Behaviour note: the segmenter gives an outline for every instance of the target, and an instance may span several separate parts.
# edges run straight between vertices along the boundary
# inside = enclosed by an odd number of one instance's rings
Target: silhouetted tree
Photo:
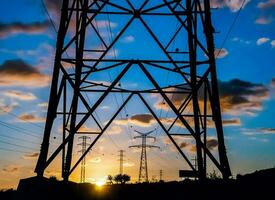
[[[58,181],[57,177],[55,176],[50,176],[49,179],[51,181]]]
[[[214,169],[212,173],[209,173],[208,178],[212,180],[215,180],[220,179],[222,178],[218,175],[217,174],[215,170]]]
[[[126,183],[130,181],[131,177],[129,175],[125,174],[123,174],[122,177],[123,183]]]
[[[113,177],[110,175],[108,175],[107,180],[109,184],[113,184]]]
[[[126,182],[130,181],[130,177],[131,178],[129,175],[125,174],[119,174],[114,177],[114,181],[117,183],[125,184]]]

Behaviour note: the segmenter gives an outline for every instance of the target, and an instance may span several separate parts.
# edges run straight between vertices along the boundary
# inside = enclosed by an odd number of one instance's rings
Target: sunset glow
[[[175,110],[180,110],[187,95],[180,93],[170,94],[179,89],[183,79],[169,63],[163,68],[167,67],[166,71],[145,62],[143,71],[139,64],[134,62],[114,86],[115,91],[102,100],[77,131],[70,128],[70,123],[65,124],[62,113],[70,118],[71,108],[68,102],[73,102],[74,87],[66,85],[67,102],[64,101],[65,97],[60,94],[60,102],[57,106],[57,112],[50,137],[48,154],[40,154],[51,156],[64,140],[63,135],[74,130],[72,160],[71,168],[81,158],[83,143],[81,136],[87,135],[86,149],[96,140],[85,157],[85,165],[86,173],[83,182],[94,184],[100,189],[108,185],[107,175],[114,177],[122,171],[131,177],[130,183],[138,183],[141,158],[141,137],[138,132],[151,132],[146,144],[150,146],[147,151],[149,182],[162,180],[167,181],[180,181],[179,170],[190,169],[190,163],[186,162],[179,148],[197,168],[197,150],[195,138],[190,136],[188,131],[195,129],[194,121],[191,117],[194,104],[187,104],[181,116],[190,124],[189,129],[179,120],[173,110],[160,94],[143,92],[144,101],[135,93],[113,119],[112,117],[130,95],[128,91],[155,91],[155,86],[145,74],[145,70],[155,78],[161,87],[171,87],[167,97],[175,107]],[[221,111],[226,151],[233,177],[258,170],[275,166],[275,10],[274,0],[247,0],[242,5],[243,0],[212,0],[212,14],[215,43],[215,55],[216,59]],[[57,32],[60,20],[61,0],[39,0],[2,0],[0,10],[0,188],[16,188],[20,179],[36,176],[34,170],[40,153],[47,113],[56,48]],[[116,43],[104,57],[107,63],[100,63],[98,68],[94,68],[91,76],[81,86],[82,98],[87,102],[78,101],[76,123],[80,122],[103,94],[102,89],[108,88],[122,71],[127,67],[126,62],[102,72],[99,68],[107,68],[114,62],[109,59],[130,59],[139,61],[143,59],[164,60],[168,57],[159,46],[139,18],[133,20],[131,25],[121,36]],[[96,24],[91,23],[95,28],[87,29],[85,49],[82,74],[89,69],[93,59],[99,57],[103,47],[111,44],[114,37],[118,36],[131,18],[126,15],[102,16],[96,17]],[[161,43],[166,44],[176,31],[181,28],[177,19],[164,14],[158,18],[150,15],[144,16],[144,22],[151,28],[151,32],[158,36]],[[204,123],[207,128],[204,144],[214,158],[219,160],[218,140],[209,101],[202,110],[205,99],[198,98],[198,107],[208,115]],[[171,57],[176,60],[185,59],[188,45],[186,33],[179,32],[182,37],[176,38],[166,48],[170,51],[175,51]],[[65,154],[61,149],[44,172],[44,177],[55,177],[62,181],[62,159]],[[70,60],[76,54],[74,42],[65,52],[64,70],[68,75],[74,73],[76,61]],[[70,181],[80,182],[81,168],[79,162],[70,175]],[[66,45],[76,30],[76,24],[73,19],[68,26],[68,32],[64,39]],[[220,177],[219,168],[207,157],[207,175],[216,171]],[[118,4],[117,8],[125,6],[131,9],[126,0],[109,0]],[[196,56],[203,62],[210,59],[201,49]],[[162,0],[153,0],[144,8],[149,10]],[[175,144],[167,134],[166,128],[173,132]],[[134,7],[139,7],[143,1],[131,0]],[[123,164],[119,162],[119,151],[124,151]],[[181,64],[187,75],[189,65]],[[198,37],[205,37],[199,26]],[[104,46],[96,34],[102,35]],[[93,89],[98,90],[96,94],[88,91]],[[197,72],[204,71],[205,64]],[[158,123],[152,112],[160,119]],[[105,134],[99,134],[103,130],[106,125]],[[93,86],[84,85],[92,82]],[[118,93],[119,89],[127,92]],[[110,6],[106,10],[115,9]],[[185,81],[190,81],[189,76]]]

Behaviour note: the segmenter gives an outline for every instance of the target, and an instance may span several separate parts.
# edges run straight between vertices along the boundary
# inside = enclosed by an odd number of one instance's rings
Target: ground
[[[270,200],[275,199],[274,189],[275,177],[275,168],[271,169],[258,171],[254,173],[242,176],[238,176],[237,179],[231,179],[226,181],[221,179],[209,180],[202,182],[187,180],[180,182],[154,183],[132,184],[121,184],[105,185],[100,187],[89,183],[79,184],[71,182],[66,183],[59,181],[45,179],[39,179],[35,177],[23,180],[21,180],[17,191],[8,191],[0,193],[0,200],[34,199],[37,200],[59,199],[74,200],[72,199],[83,200],[89,199],[98,200],[127,200],[138,199],[142,200],[149,199],[155,200],[164,199],[174,200],[183,199],[209,199],[213,200],[217,199],[222,200],[232,199],[236,200],[261,199]]]

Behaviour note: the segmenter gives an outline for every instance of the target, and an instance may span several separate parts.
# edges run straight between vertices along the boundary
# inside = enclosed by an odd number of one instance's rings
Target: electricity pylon
[[[160,182],[163,181],[163,170],[160,170],[159,177],[160,177],[159,180]]]
[[[48,109],[42,145],[35,171],[40,178],[52,162],[61,154],[62,178],[67,180],[98,140],[106,131],[131,98],[135,97],[143,104],[178,151],[186,163],[181,167],[191,172],[201,180],[206,179],[207,161],[217,168],[224,178],[228,178],[231,174],[224,141],[215,58],[215,50],[209,0],[169,0],[152,1],[148,0],[140,1],[94,0],[63,0],[57,41],[55,58]],[[143,37],[145,32],[151,43],[146,43],[146,54],[153,57],[143,57],[139,55],[141,42],[136,45],[134,54],[123,57],[110,56],[116,45],[117,48],[128,30],[132,28],[139,24],[138,31],[132,31],[140,33],[139,37]],[[74,147],[74,139],[77,134],[84,134],[80,131],[83,126],[87,126],[88,122],[94,123],[98,131],[86,131],[85,134],[93,134],[93,140],[83,155],[73,163],[72,158]],[[96,114],[103,102],[111,95],[117,94],[125,95],[115,111],[110,113],[110,117],[102,124]],[[120,83],[131,69],[138,69],[136,77],[147,79],[151,84],[150,88],[142,89],[128,88]],[[146,95],[150,94],[159,95],[172,117],[168,120],[162,119],[158,116],[155,108],[150,103]],[[196,147],[197,170],[194,166],[186,150],[177,142],[176,137],[187,137],[192,138]],[[63,118],[63,140],[58,147],[51,146],[51,135],[57,122]],[[213,152],[207,145],[208,129],[211,128],[211,136],[215,135],[217,139],[217,152]],[[112,37],[106,39],[106,31],[99,31],[101,24],[96,23],[103,19],[107,22]],[[178,83],[163,83],[158,76],[162,76],[167,73],[176,78],[166,78],[176,80]],[[109,19],[119,18],[120,25],[116,27],[117,32],[113,34]],[[99,83],[97,77],[105,77],[109,72],[114,78]],[[185,132],[173,132],[175,126],[181,127]],[[178,24],[176,31],[169,27],[172,23]],[[181,97],[181,101],[175,101],[174,96]],[[54,151],[48,156],[50,147]],[[155,59],[152,55],[159,55],[162,54]],[[91,103],[89,95],[94,98]],[[179,48],[173,47],[176,42]],[[158,48],[157,53],[152,47]],[[129,51],[122,50],[125,54]],[[92,43],[92,38],[96,40]]]
[[[81,150],[78,152],[81,153],[83,155],[85,152],[89,143],[87,143],[87,140],[90,140],[90,137],[86,136],[80,136],[78,139],[82,142],[77,144],[81,146]],[[81,162],[81,166],[80,181],[81,183],[85,183],[86,179],[86,157],[84,157]]]
[[[119,170],[119,174],[121,174],[122,176],[123,172],[123,168],[124,156],[124,152],[126,151],[123,150],[119,150],[119,163],[120,161]]]
[[[141,135],[137,136],[135,136],[134,139],[141,138],[142,141],[141,144],[137,145],[132,145],[128,147],[131,148],[141,148],[140,166],[139,171],[139,182],[145,181],[143,182],[148,182],[148,171],[147,158],[147,154],[146,149],[149,148],[161,148],[158,146],[153,145],[149,145],[145,142],[147,142],[147,139],[153,139],[155,142],[156,138],[152,136],[148,136],[155,130],[144,133],[142,133],[136,130],[134,131]]]

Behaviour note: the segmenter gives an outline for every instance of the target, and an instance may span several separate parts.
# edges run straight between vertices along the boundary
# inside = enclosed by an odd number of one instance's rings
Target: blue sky
[[[227,151],[233,174],[244,173],[263,168],[274,167],[275,163],[275,132],[274,119],[275,69],[274,65],[275,43],[275,28],[274,24],[275,16],[275,0],[265,0],[245,1],[242,11],[238,12],[243,0],[213,0],[212,19],[216,31],[215,38],[215,45],[217,49],[223,48],[217,60],[218,79],[220,80],[221,100],[224,120],[229,120],[224,125],[225,139],[227,147]],[[55,50],[56,34],[42,5],[41,1],[29,0],[2,1],[0,12],[0,91],[0,188],[15,187],[20,178],[32,176],[38,153],[44,126]],[[175,150],[171,146],[155,122],[148,115],[148,110],[136,99],[132,99],[121,114],[96,146],[94,151],[88,155],[88,181],[102,180],[107,174],[115,174],[118,170],[117,154],[119,149],[127,149],[125,169],[136,181],[139,164],[139,151],[129,150],[128,146],[141,142],[132,138],[135,134],[134,129],[146,131],[158,128],[153,135],[158,138],[154,145],[161,145],[161,151],[155,150],[149,150],[150,177],[157,176],[160,169],[164,170],[164,176],[166,180],[178,180],[177,173],[184,163]],[[108,55],[111,58],[165,58],[160,50],[153,42],[140,23],[136,21],[115,45],[115,50]],[[156,19],[147,17],[146,21],[163,42],[167,41],[168,35],[179,26],[173,18]],[[108,35],[107,19],[103,17],[97,19],[97,24],[107,43],[117,34],[130,17],[111,17],[110,25],[113,36]],[[139,74],[137,67],[133,67],[122,81],[121,85],[130,88],[145,88],[152,87],[148,80]],[[122,95],[109,96],[97,111],[99,120],[103,123],[110,117],[107,113],[114,112],[118,103],[122,103]],[[182,80],[178,77],[150,69],[150,71],[161,84],[176,84]],[[156,96],[145,96],[159,116],[173,117],[165,108],[158,107],[163,100]],[[54,23],[58,26],[58,1],[45,0],[45,4]],[[100,74],[93,76],[94,81],[107,82],[111,81],[122,68],[110,70],[110,74]],[[55,148],[61,137],[60,130],[61,119],[57,119],[54,129],[54,134],[51,139],[52,143],[51,152]],[[60,170],[57,166],[59,157],[49,169],[46,174],[60,176]],[[87,47],[95,47],[99,41],[93,37],[92,32],[88,32]],[[172,43],[173,48],[186,48],[186,41],[180,37]],[[192,146],[188,145],[186,150],[190,157],[194,156],[191,150]],[[79,177],[78,171],[71,175],[73,180],[78,181]],[[246,102],[235,102],[235,98],[242,98]],[[90,129],[94,128],[91,121],[85,128]],[[91,102],[95,100],[96,96],[89,95]],[[209,172],[215,169],[210,164]],[[80,155],[75,152],[74,160]],[[68,54],[71,55],[72,50],[68,48]],[[234,27],[230,28],[235,19]],[[202,53],[201,59],[206,59]],[[125,121],[126,115],[130,118]]]

